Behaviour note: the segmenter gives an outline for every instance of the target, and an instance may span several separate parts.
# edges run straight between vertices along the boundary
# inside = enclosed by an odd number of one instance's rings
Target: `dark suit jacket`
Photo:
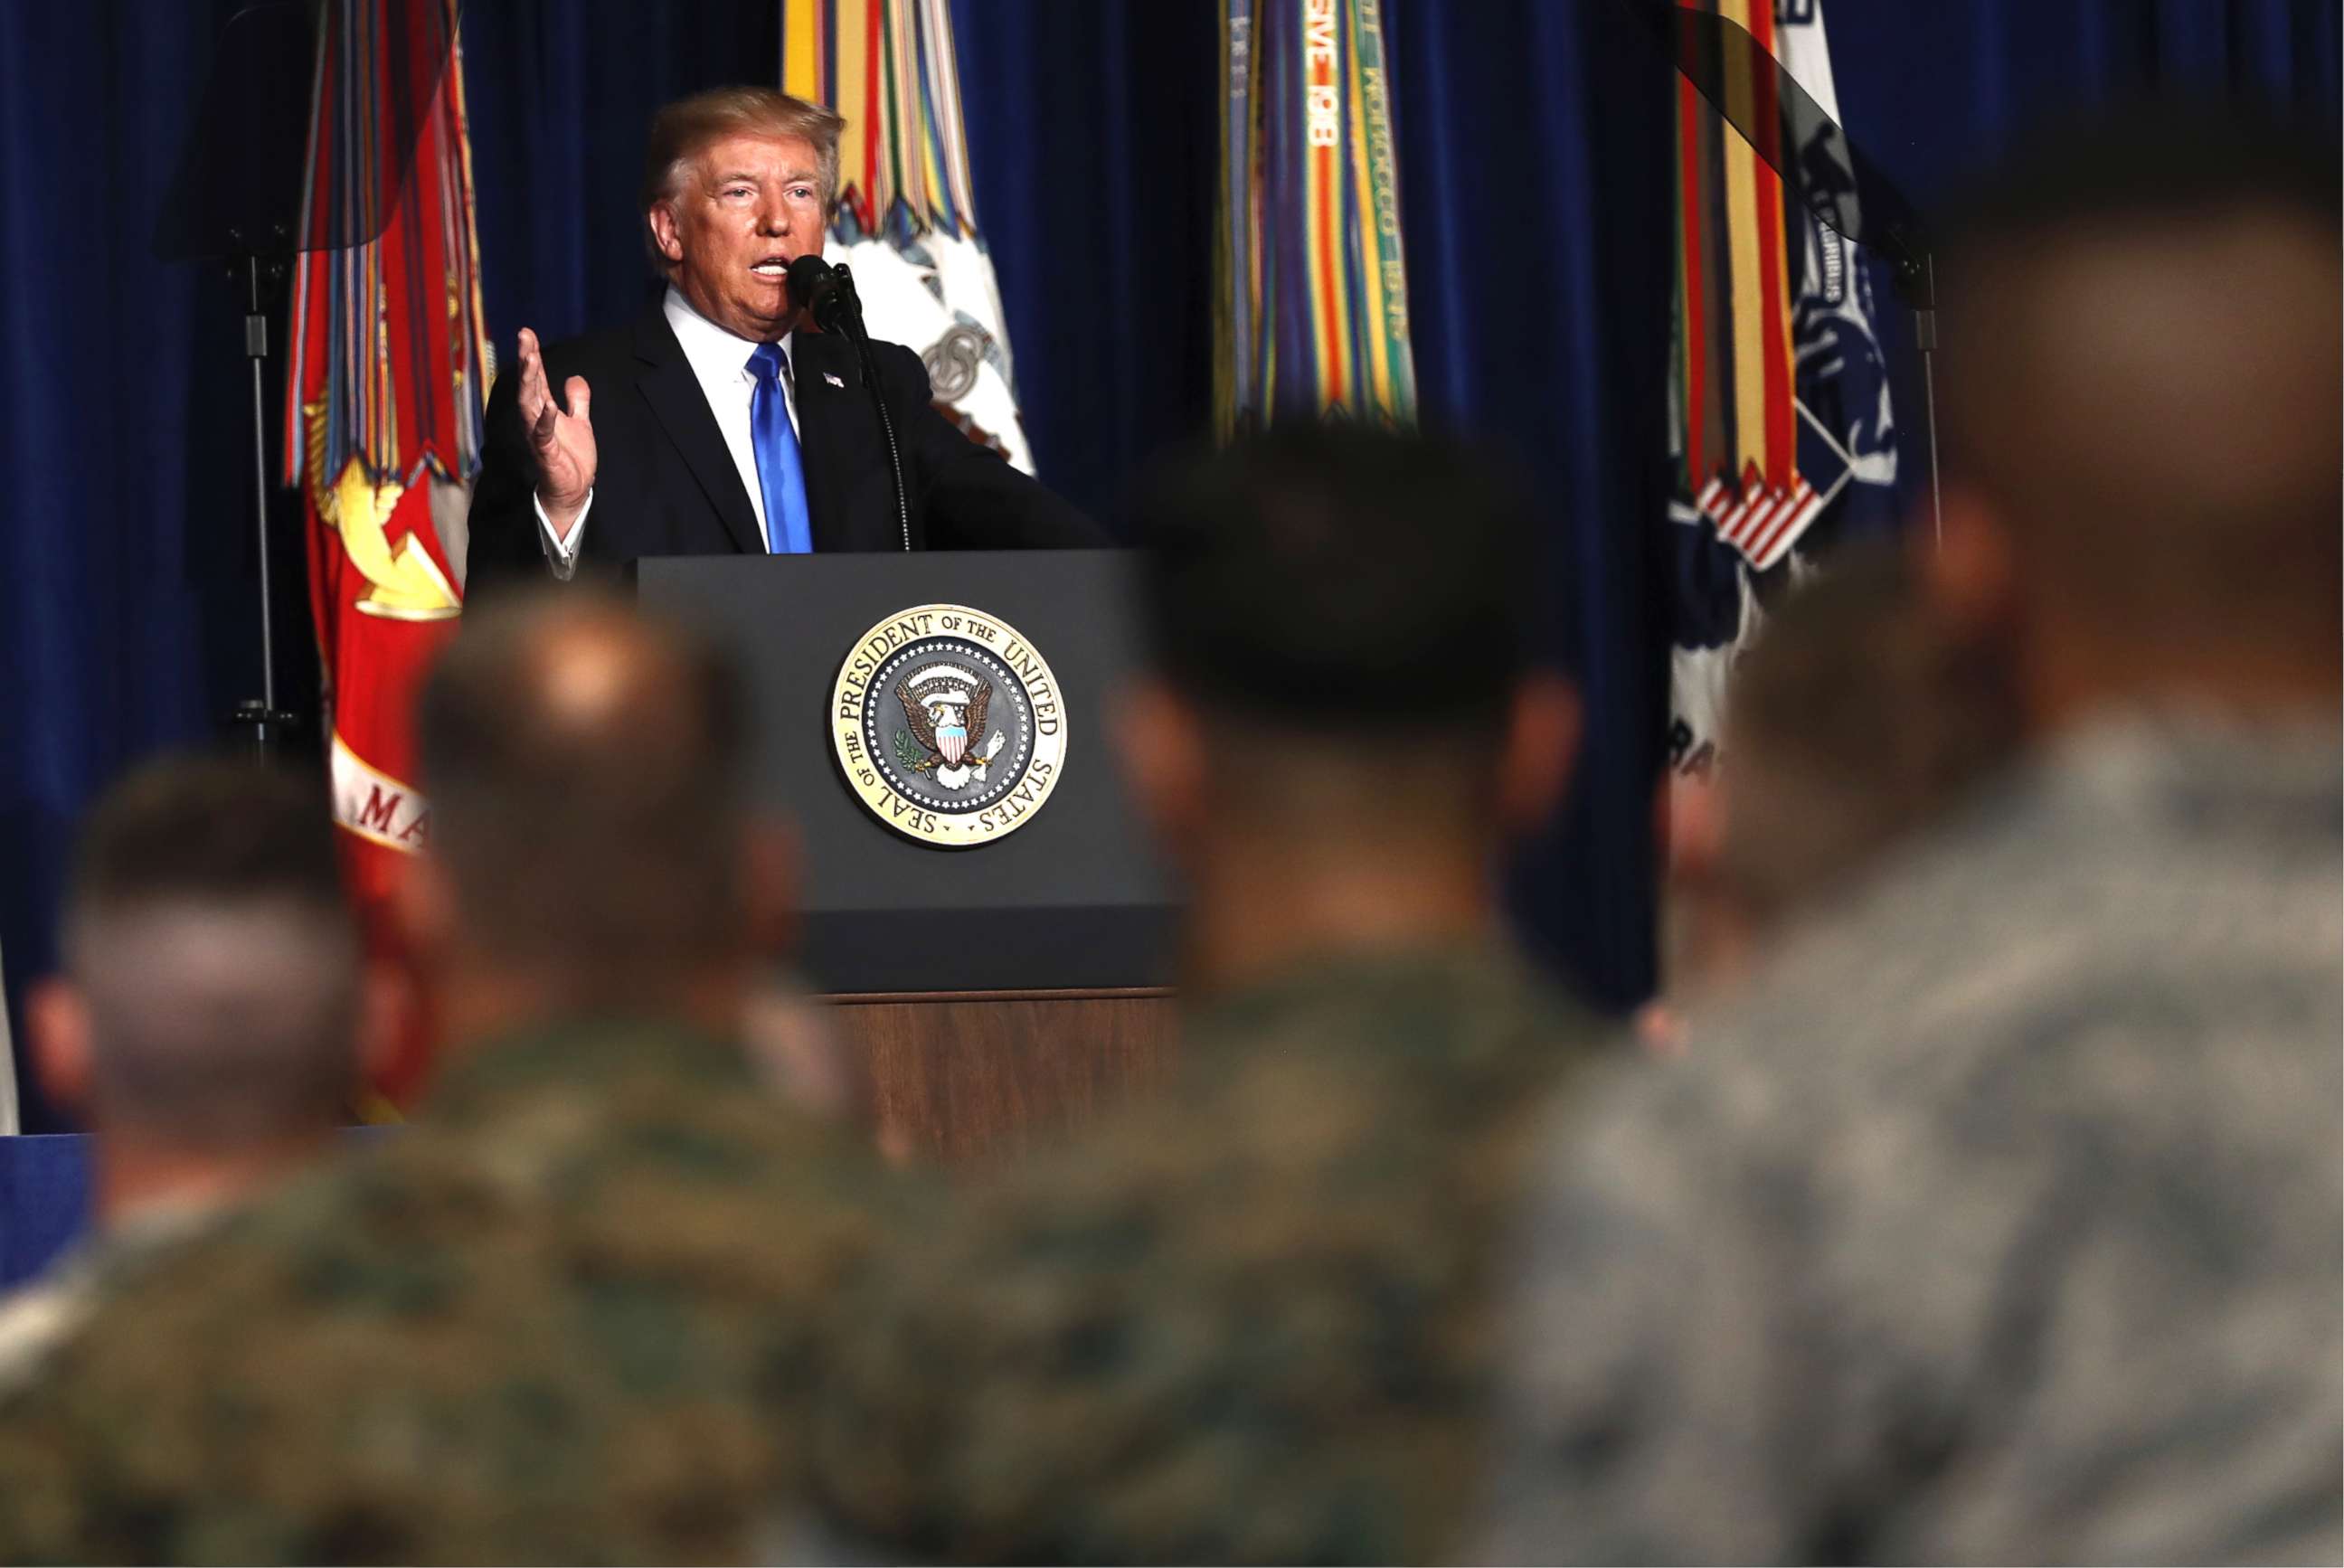
[[[598,459],[597,482],[579,559],[581,575],[609,574],[641,556],[763,552],[752,503],[703,391],[662,311],[656,305],[630,325],[545,347],[545,371],[557,398],[571,375],[589,382]],[[1097,547],[1109,541],[1083,513],[963,434],[932,407],[930,383],[921,360],[904,347],[874,341],[872,356],[899,438],[913,549]],[[894,507],[884,438],[852,346],[840,337],[801,331],[792,342],[796,409],[813,546],[819,551],[896,550],[904,544]],[[485,456],[470,505],[468,598],[512,582],[551,581],[532,500],[536,469],[517,408],[518,373],[500,375],[487,408]]]

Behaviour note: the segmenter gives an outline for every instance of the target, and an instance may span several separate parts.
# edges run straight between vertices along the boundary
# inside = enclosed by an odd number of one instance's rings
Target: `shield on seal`
[[[937,723],[935,733],[937,748],[947,765],[958,765],[967,745],[967,729],[958,721],[961,715],[954,709],[947,707],[940,711],[940,718],[948,718],[955,722]]]

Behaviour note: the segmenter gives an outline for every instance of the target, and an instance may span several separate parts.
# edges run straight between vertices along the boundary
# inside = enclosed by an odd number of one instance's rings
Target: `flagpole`
[[[1920,301],[1915,309],[1915,338],[1923,360],[1925,407],[1928,425],[1929,477],[1931,489],[1934,549],[1943,551],[1943,517],[1938,447],[1937,420],[1934,396],[1934,365],[1937,344],[1934,287],[1934,255],[1923,254],[1919,264],[1922,274]]]
[[[275,678],[272,587],[269,550],[265,362],[268,356],[267,286],[273,286],[285,273],[282,257],[266,257],[256,248],[242,256],[248,306],[245,319],[245,349],[250,369],[252,389],[255,539],[258,552],[260,622],[262,697],[239,703],[227,721],[253,761],[269,761],[279,757],[285,738],[298,716],[278,710]],[[289,236],[282,225],[274,225],[271,229],[281,245],[289,248]],[[231,229],[231,237],[240,240],[241,235]]]
[[[248,258],[248,309],[246,319],[247,353],[250,369],[254,422],[255,511],[256,539],[258,551],[262,662],[263,707],[269,712],[276,710],[273,650],[273,627],[268,528],[268,481],[266,461],[264,365],[267,355],[267,324],[261,303],[260,259],[256,255]]]

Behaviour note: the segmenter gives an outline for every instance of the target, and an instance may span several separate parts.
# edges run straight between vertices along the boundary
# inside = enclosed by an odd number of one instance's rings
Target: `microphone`
[[[907,551],[912,549],[906,488],[904,480],[899,441],[893,417],[883,393],[874,360],[862,319],[860,304],[847,268],[829,266],[818,254],[807,254],[795,258],[785,270],[790,295],[825,332],[838,334],[853,344],[884,440],[892,481],[892,495],[902,546]]]
[[[847,268],[829,266],[819,255],[808,253],[794,259],[787,268],[787,282],[792,296],[824,331],[836,332],[859,345],[865,339],[859,300]]]

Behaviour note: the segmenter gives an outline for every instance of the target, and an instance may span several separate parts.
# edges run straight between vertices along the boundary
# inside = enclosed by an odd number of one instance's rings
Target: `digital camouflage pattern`
[[[363,1155],[312,1177],[128,1284],[59,1355],[54,1376],[0,1411],[0,1554],[13,1562],[689,1562],[750,1557],[801,1459],[798,1413],[819,1358],[818,1306],[844,1288],[916,1199],[864,1152],[854,1132],[798,1116],[759,1090],[739,1049],[657,1026],[601,1023],[485,1047],[450,1063],[420,1120]]]
[[[1490,1560],[1552,1562],[2336,1562],[2344,1551],[2344,1209],[2339,1200],[2344,1031],[2344,762],[2334,730],[2282,737],[2191,726],[2122,722],[2074,738],[2001,786],[1784,950],[1778,966],[1727,1017],[1693,1022],[1689,1059],[1587,1087],[1553,1109],[1513,1307],[1495,1516],[1475,1550]]]
[[[1434,1557],[1451,1540],[1476,1470],[1475,1429],[1491,1365],[1487,1293],[1496,1214],[1520,1179],[1532,1108],[1586,1056],[1598,1029],[1501,954],[1460,950],[1336,961],[1207,1010],[1184,1025],[1182,1073],[1162,1097],[1097,1126],[1078,1145],[1026,1166],[964,1205],[930,1246],[904,1249],[855,1301],[820,1431],[819,1483],[841,1538],[813,1548],[1020,1561],[1378,1561]]]

